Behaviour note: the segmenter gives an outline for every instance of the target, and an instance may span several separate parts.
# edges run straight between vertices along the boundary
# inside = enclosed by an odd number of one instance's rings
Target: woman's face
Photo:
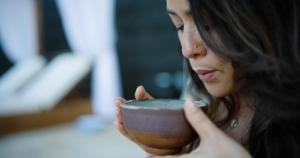
[[[181,43],[183,56],[188,59],[191,65],[192,69],[196,72],[210,94],[217,97],[222,97],[228,95],[233,92],[234,86],[234,78],[233,80],[234,72],[232,62],[217,55],[209,48],[205,44],[200,36],[198,32],[190,11],[189,5],[187,0],[167,0],[167,10],[172,21],[177,29],[180,43]]]

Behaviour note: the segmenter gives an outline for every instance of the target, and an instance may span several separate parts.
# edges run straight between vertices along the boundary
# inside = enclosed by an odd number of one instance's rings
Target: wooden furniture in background
[[[74,121],[77,117],[81,115],[89,114],[91,113],[91,109],[90,102],[88,99],[83,99],[77,98],[75,99],[66,99],[57,105],[52,109],[49,111],[27,115],[22,115],[6,117],[0,117],[0,136],[21,131],[44,127],[57,124],[69,122]]]

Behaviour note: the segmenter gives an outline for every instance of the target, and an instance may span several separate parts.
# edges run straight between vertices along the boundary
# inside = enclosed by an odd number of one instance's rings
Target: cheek
[[[210,94],[216,97],[222,97],[227,96],[233,93],[234,91],[235,84],[234,77],[234,71],[231,65],[230,64],[228,68],[223,71],[225,72],[219,72],[218,77],[215,82],[211,83],[204,83],[205,86]]]
[[[184,57],[184,54],[183,47],[184,49],[183,40],[181,33],[178,33],[178,37],[180,45],[181,51],[182,56]]]
[[[178,32],[177,34],[179,42],[182,48],[182,33]]]
[[[224,97],[225,96],[232,94],[234,90],[235,84],[236,84],[234,78],[234,72],[231,68],[231,70],[227,71],[224,75],[222,79],[220,81],[220,91],[224,91],[222,92]]]

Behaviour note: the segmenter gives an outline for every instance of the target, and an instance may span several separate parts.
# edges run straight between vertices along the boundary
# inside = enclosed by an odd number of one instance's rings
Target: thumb
[[[201,138],[201,139],[205,139],[209,137],[214,136],[215,132],[219,130],[213,123],[200,108],[196,107],[194,102],[190,100],[188,100],[185,102],[184,111],[185,115],[188,121]]]
[[[147,92],[143,86],[138,86],[135,92],[135,98],[138,100],[144,100],[153,99],[153,97]]]

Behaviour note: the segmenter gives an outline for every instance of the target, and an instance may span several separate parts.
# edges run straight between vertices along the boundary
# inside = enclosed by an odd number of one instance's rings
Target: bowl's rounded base
[[[172,155],[180,152],[182,150],[180,149],[166,149],[154,148],[147,146],[142,146],[144,150],[148,153],[156,155]]]

